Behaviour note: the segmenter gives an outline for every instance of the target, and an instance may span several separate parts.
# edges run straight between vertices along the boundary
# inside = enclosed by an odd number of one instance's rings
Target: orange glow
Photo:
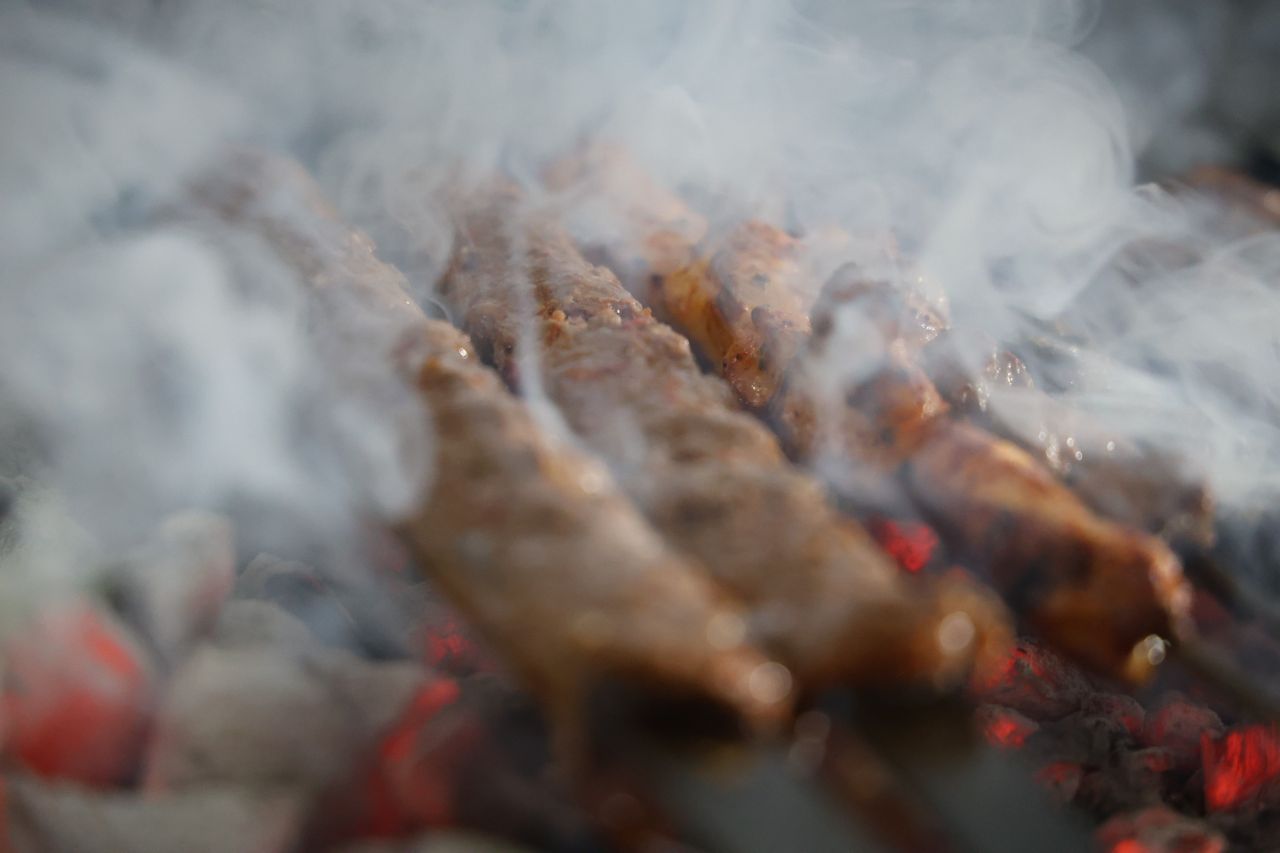
[[[1269,783],[1275,782],[1280,774],[1280,734],[1271,726],[1254,725],[1235,729],[1218,738],[1205,734],[1201,741],[1201,752],[1204,768],[1206,806],[1211,811],[1229,810],[1248,803]]]
[[[1031,676],[1040,681],[1049,682],[1049,675],[1042,661],[1025,646],[1019,644],[1012,651],[1003,664],[988,671],[975,686],[981,693],[990,693],[1003,686],[1017,683]]]
[[[1021,748],[1030,736],[1040,729],[1039,725],[1015,710],[990,706],[978,708],[977,719],[987,741],[995,746],[1003,748]]]
[[[438,716],[458,700],[460,693],[457,682],[442,677],[421,688],[379,745],[376,759],[365,780],[365,803],[357,834],[370,837],[397,837],[425,827],[445,826],[452,823],[454,808],[454,782],[460,756],[466,755],[474,738],[474,732],[451,730],[438,724]]]
[[[436,666],[468,660],[473,654],[472,645],[464,634],[460,625],[455,620],[449,620],[439,627],[428,632],[426,639],[426,650],[429,664]]]
[[[1134,839],[1124,839],[1111,846],[1109,853],[1151,853],[1151,849]]]
[[[150,717],[151,683],[145,660],[124,629],[99,610],[84,602],[71,602],[44,613],[12,640],[0,658],[4,679],[0,695],[0,751],[40,776],[72,780],[91,785],[108,785],[121,780],[137,763]]]
[[[905,572],[918,573],[927,566],[932,558],[939,541],[937,535],[930,526],[920,522],[902,522],[889,519],[873,519],[869,525],[870,532],[884,551],[890,555]]]

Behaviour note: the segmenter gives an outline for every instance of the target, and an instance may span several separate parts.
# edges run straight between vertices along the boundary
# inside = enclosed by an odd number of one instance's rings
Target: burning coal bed
[[[342,589],[308,566],[263,553],[237,566],[229,522],[205,513],[169,517],[129,560],[120,587],[48,604],[4,645],[4,828],[10,850],[251,850],[434,851],[607,848],[598,827],[577,805],[554,762],[536,703],[509,678],[456,614],[418,581],[394,543],[382,542],[377,586],[395,599],[396,636],[387,635],[388,611],[371,602],[368,588]],[[1170,671],[1136,695],[1099,681],[1031,637],[1020,639],[1000,666],[968,685],[974,725],[991,746],[1023,755],[1035,780],[1053,799],[1095,819],[1097,847],[1116,853],[1271,850],[1280,817],[1280,731],[1230,714],[1196,678]],[[879,520],[872,528],[905,574],[940,569],[936,535],[925,525]],[[1280,668],[1280,645],[1202,592],[1196,602],[1198,620],[1238,634],[1242,654],[1270,672]],[[150,590],[168,584],[162,598]]]
[[[113,3],[64,0],[0,9],[0,103],[14,120],[0,140],[0,853],[316,851],[323,853],[900,851],[1178,853],[1280,850],[1280,350],[1280,203],[1271,83],[1280,17],[1267,2],[1102,4],[1078,1],[636,3],[421,0]]]

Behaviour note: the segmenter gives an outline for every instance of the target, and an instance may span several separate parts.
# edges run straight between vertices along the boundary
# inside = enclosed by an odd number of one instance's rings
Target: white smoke
[[[6,589],[87,583],[101,567],[141,539],[166,512],[198,505],[232,513],[246,548],[339,547],[368,511],[395,512],[409,501],[421,472],[390,456],[402,443],[379,412],[366,411],[324,374],[304,333],[302,295],[292,272],[257,239],[203,223],[196,230],[171,221],[189,180],[224,157],[229,142],[289,138],[289,118],[263,125],[264,105],[245,98],[228,80],[145,46],[138,33],[149,19],[139,7],[110,21],[17,7],[0,11],[0,105],[8,118],[0,137],[0,472],[7,504],[18,491],[13,520],[2,532]]]
[[[689,194],[717,222],[762,215],[801,230],[889,231],[949,297],[956,321],[1017,343],[1063,315],[1078,319],[1084,369],[1069,398],[1121,428],[1193,456],[1230,498],[1251,501],[1265,486],[1262,464],[1280,452],[1274,418],[1280,383],[1274,340],[1276,252],[1268,238],[1206,244],[1199,218],[1184,202],[1133,187],[1137,155],[1179,169],[1199,155],[1227,156],[1233,128],[1254,132],[1275,120],[1275,106],[1252,85],[1272,43],[1274,5],[1243,3],[1197,13],[1189,3],[1112,4],[1058,0],[740,0],[617,2],[530,0],[227,0],[220,3],[65,0],[8,9],[0,18],[0,104],[9,118],[0,134],[0,288],[5,302],[0,390],[7,404],[41,424],[46,465],[101,534],[174,502],[215,503],[243,494],[316,519],[342,516],[384,489],[346,484],[330,454],[386,458],[390,439],[355,415],[342,440],[305,444],[296,412],[323,379],[314,375],[293,304],[246,293],[243,280],[286,275],[184,232],[156,231],[151,214],[230,142],[251,142],[285,150],[312,167],[347,217],[368,229],[426,299],[451,243],[447,217],[431,203],[434,188],[505,171],[532,184],[544,164],[591,134],[620,138],[658,179]],[[1121,247],[1140,239],[1192,246],[1194,263],[1152,274],[1142,287],[1097,289]],[[1203,48],[1253,21],[1246,58],[1223,69],[1223,51]],[[1167,140],[1189,126],[1212,128],[1184,145]],[[1215,103],[1231,114],[1229,123],[1200,120]]]
[[[1099,25],[1081,48],[1111,76],[1125,105],[1130,133],[1151,177],[1179,172],[1204,162],[1235,162],[1248,154],[1247,146],[1267,147],[1273,157],[1280,153],[1280,104],[1274,96],[1274,75],[1280,56],[1280,5],[1270,0],[1233,0],[1209,4],[1197,0],[1130,0],[1103,4]]]

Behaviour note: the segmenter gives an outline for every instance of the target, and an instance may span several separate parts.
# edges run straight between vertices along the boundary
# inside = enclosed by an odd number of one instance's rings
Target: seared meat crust
[[[655,319],[606,269],[588,264],[562,229],[542,213],[524,209],[516,192],[500,190],[462,212],[454,258],[440,285],[440,295],[508,380],[544,391],[580,438],[615,464],[623,484],[670,543],[704,563],[715,578],[749,604],[752,635],[780,656],[807,688],[833,681],[898,683],[946,681],[967,671],[976,655],[1001,647],[1009,635],[1001,608],[993,596],[961,580],[919,584],[901,576],[859,525],[833,511],[820,484],[791,467],[767,427],[738,410],[729,387],[699,370],[686,339]],[[535,360],[539,371],[536,386],[519,372]]]
[[[779,229],[760,222],[749,222],[686,251],[695,260],[671,274],[653,266],[647,292],[666,317],[698,346],[704,358],[726,377],[746,407],[768,414],[792,455],[811,461],[855,504],[899,510],[906,500],[942,531],[951,548],[984,567],[1008,600],[1051,641],[1102,672],[1136,678],[1146,674],[1147,659],[1134,652],[1150,634],[1171,634],[1185,622],[1190,594],[1177,560],[1163,541],[1099,517],[1025,451],[982,430],[949,417],[948,405],[915,359],[936,335],[937,317],[917,300],[881,300],[877,311],[851,312],[860,322],[851,331],[839,308],[876,292],[847,270],[833,276],[811,312],[796,240]],[[606,257],[632,257],[630,276],[641,281],[633,259],[645,253],[644,227],[670,205],[633,219],[637,230],[607,248]],[[643,198],[625,201],[626,210],[645,210]]]
[[[698,697],[729,708],[750,725],[774,725],[789,705],[775,665],[725,627],[744,622],[742,610],[686,559],[672,552],[619,491],[601,464],[545,434],[531,413],[476,356],[471,340],[446,323],[428,319],[410,297],[402,273],[377,259],[370,240],[342,223],[301,168],[259,156],[244,155],[196,189],[197,198],[228,223],[258,232],[300,276],[315,299],[314,333],[344,339],[397,363],[423,403],[432,428],[433,449],[430,482],[420,500],[394,526],[432,580],[465,612],[509,665],[540,696],[565,738],[576,739],[587,694],[603,679],[623,679],[644,685],[654,693]]]

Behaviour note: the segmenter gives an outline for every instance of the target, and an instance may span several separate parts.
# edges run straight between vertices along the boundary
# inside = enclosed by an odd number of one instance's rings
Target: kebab
[[[1214,507],[1207,485],[1173,454],[1125,438],[1041,389],[1019,356],[986,335],[955,329],[941,300],[930,299],[904,275],[900,281],[885,277],[865,277],[852,266],[839,272],[841,300],[868,320],[885,341],[902,341],[910,358],[925,371],[952,413],[1022,448],[1051,470],[1094,511],[1106,518],[1153,532],[1172,543],[1204,549],[1213,544]]]
[[[948,405],[911,357],[906,341],[867,334],[851,343],[864,351],[863,372],[834,388],[823,362],[832,359],[841,305],[858,293],[857,282],[843,275],[834,277],[821,296],[811,327],[804,265],[796,239],[762,222],[748,222],[684,252],[694,260],[672,273],[657,265],[676,253],[666,250],[648,270],[643,263],[655,241],[653,232],[604,249],[672,322],[692,340],[706,360],[726,378],[745,406],[771,416],[790,451],[802,459],[840,458],[852,480],[836,483],[853,499],[880,504],[883,495],[901,493],[937,526],[954,550],[984,564],[1007,599],[1044,636],[1100,671],[1133,679],[1143,678],[1159,654],[1153,638],[1185,631],[1190,595],[1176,556],[1159,539],[1100,518],[1024,451],[974,426],[948,417]],[[642,197],[620,203],[644,208]],[[664,240],[678,232],[665,228]]]
[[[763,410],[806,333],[794,320],[809,314],[819,293],[812,283],[827,279],[840,258],[849,254],[850,234],[830,228],[799,240],[763,222],[748,222],[721,238],[722,249],[756,264],[737,278],[751,297],[743,302],[729,289],[716,292],[717,303],[685,306],[685,316],[701,315],[701,322],[686,326],[669,312],[659,284],[682,268],[704,272],[712,260],[695,256],[707,232],[706,222],[672,193],[659,185],[620,147],[598,142],[554,163],[547,175],[547,184],[570,195],[570,212],[578,218],[574,231],[585,238],[588,254],[609,265],[659,316],[700,338],[699,352],[724,351],[719,369],[748,407]],[[908,355],[925,370],[953,411],[1040,458],[1097,513],[1201,549],[1213,543],[1213,505],[1205,484],[1190,474],[1179,459],[1109,432],[1038,388],[1025,366],[1014,353],[978,336],[953,330],[945,297],[910,274],[859,277],[843,284],[844,300],[855,303],[884,341],[901,341]],[[898,272],[907,266],[890,234],[872,234],[860,254],[880,255],[883,267]],[[975,350],[981,357],[979,370],[961,369]],[[725,317],[743,319],[750,307],[753,324],[725,322]],[[785,288],[770,285],[776,278]]]
[[[837,457],[890,471],[913,500],[961,554],[986,565],[1015,608],[1048,639],[1096,669],[1138,680],[1165,656],[1164,638],[1172,639],[1181,662],[1254,715],[1280,717],[1280,701],[1196,632],[1189,615],[1190,586],[1176,557],[1163,541],[1097,515],[1025,451],[973,425],[945,417],[948,407],[929,378],[911,358],[912,344],[903,337],[888,337],[875,366],[860,381],[837,390],[836,400],[811,380],[827,370],[838,340],[839,313],[851,306],[862,317],[859,300],[869,287],[855,268],[845,266],[827,281],[812,313],[812,333],[771,405],[772,415],[793,442],[814,452],[818,442],[835,441]],[[1147,518],[1165,521],[1164,533],[1193,547],[1195,575],[1236,606],[1275,626],[1275,614],[1204,551],[1213,540],[1213,515],[1204,489],[1171,466],[1162,484],[1155,473],[1104,464],[1089,468],[1088,486],[1097,489],[1111,482],[1124,487],[1111,506],[1134,515],[1145,492],[1157,492],[1144,506]],[[1150,629],[1124,659],[1124,640]],[[1151,452],[1130,448],[1135,462]],[[931,334],[928,346],[945,338]]]
[[[791,467],[768,428],[738,409],[724,383],[698,369],[687,341],[644,309],[610,272],[585,260],[564,231],[547,213],[528,209],[517,190],[503,185],[462,206],[452,260],[438,292],[483,352],[515,386],[528,379],[521,372],[537,358],[538,383],[587,446],[618,463],[621,481],[666,539],[707,566],[717,580],[745,601],[750,610],[750,633],[785,662],[808,690],[836,682],[861,684],[948,683],[967,672],[976,658],[994,658],[1009,638],[1002,608],[992,595],[969,582],[952,578],[916,582],[901,575],[858,524],[832,510],[819,483]]]
[[[508,393],[497,374],[480,364],[470,340],[445,322],[428,319],[409,296],[402,273],[377,259],[370,240],[342,223],[299,167],[245,152],[195,190],[199,203],[233,226],[258,231],[307,284],[314,299],[311,323],[321,338],[375,343],[375,359],[395,358],[427,411],[433,430],[433,477],[423,496],[394,526],[432,580],[464,611],[515,671],[541,699],[571,757],[583,747],[586,706],[594,689],[617,680],[641,687],[651,696],[696,700],[729,712],[750,728],[771,727],[787,712],[786,670],[760,654],[731,628],[742,623],[745,614],[688,560],[672,552],[622,496],[601,464],[544,434],[525,405]]]
[[[1180,181],[1173,182],[1172,190],[1176,193],[1189,192],[1202,194],[1208,198],[1217,200],[1225,210],[1230,223],[1257,232],[1280,228],[1280,191],[1271,185],[1261,183],[1242,173],[1224,167],[1202,166],[1194,169]]]
[[[942,684],[1003,647],[1007,631],[999,603],[967,582],[945,579],[934,585],[907,579],[887,564],[860,528],[831,510],[814,481],[790,468],[766,427],[734,408],[730,391],[695,367],[687,341],[645,312],[612,275],[585,262],[559,226],[522,206],[518,194],[505,189],[481,204],[467,204],[441,294],[508,378],[549,395],[582,439],[617,461],[641,446],[640,464],[622,464],[623,482],[671,541],[699,557],[751,605],[754,632],[790,666],[813,701],[858,728],[841,736],[846,745],[865,735],[875,744],[832,759],[862,782],[840,788],[850,804],[876,831],[896,840],[915,835],[919,811],[913,796],[886,812],[886,802],[898,796],[876,786],[898,774],[973,849],[1024,849],[1031,839],[1006,829],[993,839],[991,815],[1011,808],[1026,816],[1030,826],[1056,825],[1060,850],[1079,849],[1087,842],[1030,786],[1021,767],[988,748],[968,729],[968,715],[948,695],[900,688]],[[810,849],[864,849],[784,788],[748,783],[735,796],[735,846],[776,849],[775,814],[804,815],[805,836],[790,839]],[[941,751],[933,738],[860,705],[879,691],[818,690],[834,680],[855,688],[894,685],[892,694],[908,701],[892,717],[921,713],[955,735]],[[659,772],[661,790],[701,816],[708,838],[724,834],[722,811],[701,781]],[[840,843],[818,842],[835,835],[846,836]]]

